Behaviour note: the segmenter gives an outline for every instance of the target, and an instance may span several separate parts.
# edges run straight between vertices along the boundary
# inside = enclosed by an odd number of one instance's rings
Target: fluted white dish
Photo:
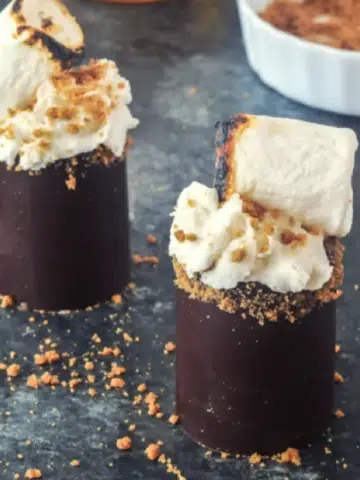
[[[337,113],[351,115],[360,115],[360,52],[343,50],[311,42],[279,30],[263,20],[257,13],[272,0],[237,0],[246,52],[250,66],[257,73],[264,83],[286,96],[309,106]]]

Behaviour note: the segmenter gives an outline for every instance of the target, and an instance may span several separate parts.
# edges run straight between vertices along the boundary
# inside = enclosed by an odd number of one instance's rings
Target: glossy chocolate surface
[[[290,446],[303,447],[315,441],[324,433],[331,420],[333,405],[334,349],[335,339],[335,303],[328,303],[292,323],[283,319],[273,322],[268,321],[262,326],[248,314],[243,318],[244,311],[232,314],[219,310],[216,305],[189,298],[187,292],[177,289],[177,411],[181,418],[183,428],[195,440],[211,448],[236,453],[250,454],[255,452],[272,454],[286,450]]]
[[[25,172],[8,171],[5,165],[0,165],[0,293],[14,296],[17,301],[27,302],[30,308],[53,310],[83,308],[109,299],[111,295],[122,290],[129,280],[130,273],[129,258],[128,210],[126,172],[126,161],[120,162],[109,167],[102,164],[83,165],[81,158],[76,171],[76,190],[69,190],[65,183],[67,177],[64,164],[54,164],[37,175],[32,176]]]

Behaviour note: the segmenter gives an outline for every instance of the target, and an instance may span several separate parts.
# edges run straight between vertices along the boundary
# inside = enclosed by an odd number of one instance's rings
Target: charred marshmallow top
[[[21,169],[38,170],[57,160],[92,151],[103,143],[117,156],[121,156],[125,147],[127,131],[137,125],[127,106],[132,101],[130,85],[120,74],[114,62],[106,60],[92,61],[87,65],[79,68],[66,69],[76,57],[81,55],[83,47],[83,36],[81,28],[63,5],[57,0],[15,0],[0,13],[0,61],[4,67],[0,79],[1,100],[0,107],[0,160],[11,166],[16,162]]]
[[[330,278],[333,270],[325,251],[324,240],[328,234],[341,236],[349,232],[352,219],[352,198],[351,179],[357,142],[354,132],[287,120],[255,117],[253,132],[251,125],[238,137],[235,146],[235,167],[234,184],[226,195],[224,203],[219,201],[218,191],[195,182],[183,190],[179,197],[173,216],[169,253],[181,263],[190,279],[198,274],[203,283],[217,289],[233,289],[241,282],[257,281],[280,293],[295,292],[320,289]]]

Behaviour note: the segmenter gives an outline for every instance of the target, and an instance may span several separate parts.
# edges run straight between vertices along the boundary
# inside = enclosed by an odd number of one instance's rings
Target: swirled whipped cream
[[[8,109],[19,109],[27,107],[32,100],[38,87],[49,75],[58,71],[62,65],[70,65],[73,59],[82,56],[84,44],[84,36],[81,28],[75,19],[61,2],[57,0],[13,0],[0,14],[0,63],[1,67],[0,84],[1,99],[0,104],[0,120],[6,119],[8,115]]]
[[[132,101],[130,86],[127,80],[121,77],[114,62],[106,60],[98,60],[76,69],[64,70],[59,74],[50,76],[38,88],[33,103],[24,109],[10,112],[10,118],[0,124],[0,158],[13,166],[19,154],[18,165],[23,169],[38,170],[59,159],[75,156],[78,154],[91,151],[101,144],[105,145],[117,156],[121,156],[124,150],[128,129],[135,127],[139,121],[133,118],[127,105]]]
[[[173,215],[174,217],[171,229],[169,253],[182,264],[187,274],[191,278],[198,273],[203,283],[217,289],[230,289],[236,287],[239,282],[257,281],[277,292],[298,292],[304,290],[315,290],[320,288],[330,279],[333,269],[330,264],[324,246],[324,237],[320,230],[305,228],[294,218],[283,214],[277,210],[266,211],[255,204],[241,199],[239,194],[235,193],[224,203],[220,204],[216,189],[207,187],[194,181],[190,186],[184,189],[180,195]]]

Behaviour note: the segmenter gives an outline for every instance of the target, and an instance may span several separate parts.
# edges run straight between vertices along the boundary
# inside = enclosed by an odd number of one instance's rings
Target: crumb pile
[[[340,49],[360,51],[360,31],[358,27],[360,18],[360,3],[356,0],[302,0],[297,1],[281,0],[274,0],[259,14],[262,18],[277,28],[291,34],[313,42],[329,46]]]

